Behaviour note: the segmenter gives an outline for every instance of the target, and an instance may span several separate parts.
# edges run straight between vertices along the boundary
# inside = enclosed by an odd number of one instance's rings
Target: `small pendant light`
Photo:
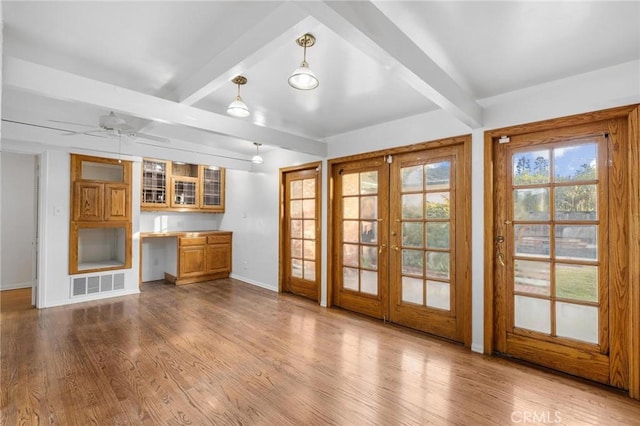
[[[242,118],[246,117],[250,115],[248,108],[241,98],[240,93],[240,86],[247,83],[247,79],[243,76],[237,76],[231,81],[238,86],[237,95],[235,99],[229,106],[226,111],[229,115]]]
[[[316,88],[320,83],[306,61],[306,48],[315,45],[315,37],[308,33],[300,37],[296,40],[297,44],[304,48],[303,60],[300,66],[294,70],[288,80],[289,85],[300,90],[311,90]]]
[[[252,157],[251,162],[255,164],[261,164],[265,161],[263,159],[259,154],[259,147],[262,145],[259,143],[255,143],[254,141],[254,145],[256,146],[256,154]]]

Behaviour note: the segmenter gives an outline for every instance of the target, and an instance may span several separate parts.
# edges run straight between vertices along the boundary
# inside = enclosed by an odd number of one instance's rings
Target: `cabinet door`
[[[206,166],[201,166],[202,168],[201,174],[202,178],[201,183],[201,193],[200,208],[214,212],[224,212],[225,184],[225,170],[222,168],[214,168]]]
[[[120,184],[105,184],[104,201],[105,204],[104,209],[104,220],[109,221],[126,221],[130,219],[130,202],[129,189],[128,185]]]
[[[172,178],[172,192],[171,207],[180,208],[185,208],[189,209],[198,208],[199,198],[199,183],[197,178],[191,178],[186,177],[182,178]]]
[[[205,246],[188,246],[180,248],[179,274],[179,278],[201,275],[205,273]]]
[[[171,167],[169,162],[161,160],[148,160],[144,159],[142,166],[142,183],[141,206],[152,210],[155,208],[165,208],[169,207],[169,184],[168,177],[171,172]]]
[[[74,182],[73,213],[73,221],[103,221],[103,204],[104,184],[92,182]]]
[[[206,269],[207,273],[224,272],[231,272],[231,249],[230,244],[209,244],[206,248]]]

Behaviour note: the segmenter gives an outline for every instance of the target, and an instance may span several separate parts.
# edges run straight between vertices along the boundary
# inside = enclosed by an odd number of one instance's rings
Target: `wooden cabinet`
[[[178,258],[177,277],[165,272],[165,279],[178,285],[204,281],[228,277],[231,272],[232,258],[232,233],[224,231],[212,231],[208,232],[198,232],[178,233]]]
[[[131,268],[131,162],[80,155],[71,155],[71,200],[69,273],[73,274],[116,269]]]
[[[148,211],[212,212],[219,213],[224,212],[225,187],[225,170],[222,168],[152,159],[144,159],[142,169],[142,182],[141,209]]]

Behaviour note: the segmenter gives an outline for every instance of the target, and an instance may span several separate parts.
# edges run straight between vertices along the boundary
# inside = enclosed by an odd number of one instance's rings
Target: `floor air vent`
[[[117,273],[113,274],[110,274],[71,278],[71,297],[96,294],[116,290],[124,290],[125,286],[125,273]]]

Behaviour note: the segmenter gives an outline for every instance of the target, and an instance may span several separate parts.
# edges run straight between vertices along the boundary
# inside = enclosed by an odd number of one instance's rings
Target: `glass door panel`
[[[511,154],[511,214],[513,225],[513,325],[515,334],[521,331],[540,333],[552,338],[566,338],[598,346],[598,316],[599,305],[597,284],[600,265],[598,257],[598,229],[600,225],[598,214],[598,192],[603,190],[597,176],[598,164],[597,145],[593,142],[588,142],[550,146],[544,149],[517,150]]]
[[[284,250],[285,258],[283,276],[283,290],[314,299],[319,301],[319,257],[320,253],[319,222],[318,174],[316,168],[305,170],[286,172],[284,182],[284,197],[283,202],[285,226],[284,238],[286,242]]]

